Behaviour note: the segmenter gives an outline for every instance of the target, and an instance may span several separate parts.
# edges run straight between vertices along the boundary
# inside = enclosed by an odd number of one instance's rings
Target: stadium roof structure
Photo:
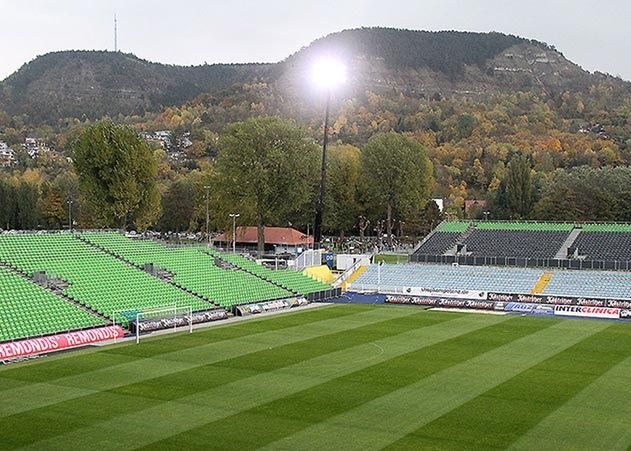
[[[265,244],[294,246],[307,245],[312,245],[314,241],[313,236],[308,236],[302,232],[293,228],[283,227],[264,227]],[[240,244],[256,244],[258,241],[257,227],[250,226],[237,227],[236,236],[237,238],[236,242]],[[224,242],[232,241],[231,233],[225,233],[216,237],[213,241]]]

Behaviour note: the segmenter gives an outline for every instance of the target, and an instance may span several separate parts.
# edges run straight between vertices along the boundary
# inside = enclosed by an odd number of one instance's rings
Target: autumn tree
[[[425,235],[435,228],[443,219],[443,215],[435,201],[430,199],[425,205],[422,210],[420,217],[419,226],[421,234]]]
[[[64,201],[62,193],[59,187],[51,184],[45,184],[43,189],[41,203],[41,210],[43,219],[47,222],[48,226],[52,228],[61,228],[63,220],[67,218],[66,208],[65,210],[66,201]]]
[[[192,182],[186,178],[182,178],[172,183],[162,199],[162,214],[159,224],[161,229],[167,231],[176,231],[187,230],[194,212],[194,205],[195,191]]]
[[[359,187],[361,180],[361,172],[360,149],[350,145],[339,145],[330,147],[327,162],[327,178],[324,220],[325,229],[343,234],[352,230],[356,225],[361,209],[359,197]]]
[[[428,158],[424,147],[416,141],[403,135],[393,132],[374,135],[362,150],[361,156],[363,175],[368,182],[367,202],[371,207],[375,215],[379,218],[386,218],[386,229],[389,239],[389,244],[392,245],[392,224],[393,214],[397,214],[399,220],[408,221],[418,215],[421,208],[429,197],[434,182],[432,164]]]
[[[81,192],[91,207],[93,214],[97,215],[97,222],[103,226],[114,226],[126,228],[132,225],[142,231],[157,220],[160,210],[160,196],[156,185],[157,165],[149,145],[143,140],[129,127],[117,125],[107,121],[97,123],[84,130],[72,146],[74,167],[79,179]]]
[[[16,194],[17,212],[17,228],[24,229],[35,229],[38,224],[40,214],[38,206],[39,192],[38,186],[23,179],[17,186]]]
[[[524,155],[516,154],[510,161],[507,168],[506,183],[506,202],[508,210],[512,217],[519,218],[526,218],[530,211],[532,204],[532,191],[531,168],[530,162]]]
[[[310,203],[313,193],[313,182],[317,176],[317,166],[319,155],[319,147],[291,122],[274,117],[256,117],[249,120],[228,125],[220,139],[217,161],[217,188],[222,194],[222,203],[242,215],[241,221],[254,221],[258,230],[258,251],[261,255],[264,250],[264,225],[277,222],[284,224]]]
[[[8,229],[15,228],[17,211],[16,196],[16,191],[14,185],[7,179],[0,177],[0,228],[4,228]]]

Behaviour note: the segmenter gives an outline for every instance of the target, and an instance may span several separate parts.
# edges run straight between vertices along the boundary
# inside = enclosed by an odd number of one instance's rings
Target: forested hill
[[[10,115],[25,114],[34,121],[54,123],[57,119],[70,117],[95,119],[105,116],[140,114],[149,111],[157,111],[167,105],[180,105],[202,93],[214,93],[238,83],[249,82],[259,77],[270,78],[276,69],[274,65],[258,64],[217,64],[185,67],[155,63],[143,60],[131,54],[103,51],[63,51],[46,54],[26,64],[0,84],[0,110],[5,109]]]
[[[334,33],[317,40],[288,59],[310,57],[314,54],[332,49],[338,49],[344,59],[351,60],[355,58],[371,58],[382,60],[391,67],[428,68],[433,71],[453,76],[462,74],[466,65],[476,65],[484,66],[488,60],[493,58],[504,50],[515,45],[529,43],[544,50],[552,50],[546,44],[500,33],[481,33],[450,31],[435,32],[386,28],[361,28]]]
[[[495,94],[519,91],[532,91],[553,98],[565,91],[586,92],[599,75],[591,75],[546,44],[500,33],[440,32],[413,31],[384,28],[361,28],[335,33],[319,39],[283,61],[275,64],[220,64],[185,67],[148,62],[130,54],[100,51],[71,51],[51,53],[37,58],[0,83],[0,109],[11,115],[26,114],[31,122],[55,124],[61,118],[98,118],[104,116],[128,115],[159,111],[166,106],[183,104],[202,94],[209,94],[221,102],[225,90],[236,85],[263,82],[288,101],[301,103],[306,70],[313,58],[322,53],[334,53],[343,57],[349,66],[350,79],[348,96],[352,97],[367,90],[399,92],[412,97],[431,99],[465,96],[483,100]],[[613,78],[614,82],[628,92],[628,83]]]
[[[545,43],[495,32],[485,33],[450,31],[431,32],[385,28],[361,28],[335,33],[315,41],[286,60],[289,67],[283,71],[291,84],[316,55],[330,52],[341,53],[350,66],[351,84],[356,93],[366,90],[398,91],[404,94],[427,99],[463,97],[485,100],[496,94],[520,91],[529,91],[556,100],[564,91],[588,93],[591,86],[606,81],[627,94],[631,93],[631,83],[600,73],[591,74],[567,59],[553,47]]]

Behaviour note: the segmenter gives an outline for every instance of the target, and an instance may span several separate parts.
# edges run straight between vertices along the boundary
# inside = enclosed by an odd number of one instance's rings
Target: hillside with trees
[[[66,118],[97,119],[103,116],[142,114],[148,111],[157,111],[166,105],[180,105],[200,94],[218,92],[235,84],[253,80],[260,76],[269,78],[274,71],[273,66],[254,64],[218,64],[186,67],[149,62],[130,54],[104,51],[64,51],[46,54],[26,64],[0,84],[0,108],[13,115],[27,115],[30,121],[54,125],[58,120]]]
[[[389,216],[382,197],[368,182],[376,176],[367,160],[388,162],[389,145],[376,145],[373,137],[393,134],[419,145],[431,173],[413,200],[391,193],[391,226],[413,236],[424,232],[442,218],[428,198],[437,197],[446,200],[445,216],[481,218],[486,210],[492,218],[631,221],[626,203],[627,166],[631,165],[631,104],[630,83],[608,75],[584,71],[549,45],[499,33],[423,32],[386,29],[359,29],[336,33],[319,40],[276,65],[220,65],[185,68],[150,63],[125,54],[102,52],[63,52],[34,60],[3,82],[0,104],[0,139],[15,151],[15,163],[0,171],[0,218],[3,228],[55,228],[67,222],[68,199],[78,225],[91,225],[90,207],[83,198],[73,164],[73,142],[102,115],[134,130],[149,142],[157,166],[156,185],[161,201],[149,226],[164,230],[203,230],[205,219],[205,186],[214,186],[210,198],[212,230],[227,228],[230,205],[221,204],[229,182],[221,180],[230,150],[230,136],[251,119],[266,124],[269,116],[289,120],[297,130],[289,134],[320,145],[325,97],[307,85],[308,61],[333,49],[346,55],[350,80],[332,99],[325,233],[345,235],[362,233],[358,224],[371,223],[364,231],[369,234]],[[279,208],[265,221],[274,226],[291,224],[304,230],[312,219],[315,199],[303,197],[298,212]],[[238,191],[244,221],[256,224],[255,204]],[[54,150],[31,157],[23,143],[32,136]],[[487,206],[465,210],[465,203],[475,200],[485,201]],[[85,98],[74,85],[101,92]],[[416,188],[399,183],[408,192]],[[375,148],[384,156],[371,156]]]
[[[31,61],[0,83],[0,109],[12,116],[23,115],[32,123],[54,125],[67,118],[96,119],[104,116],[135,115],[159,111],[165,107],[181,105],[205,93],[219,103],[224,101],[234,86],[263,83],[271,87],[275,95],[310,110],[312,106],[306,94],[305,77],[313,60],[323,53],[334,53],[347,62],[351,79],[345,95],[355,97],[366,90],[399,92],[412,97],[429,99],[448,98],[455,95],[488,99],[493,94],[524,90],[555,96],[564,90],[583,92],[596,80],[604,77],[585,72],[547,44],[501,33],[433,32],[377,28],[362,28],[335,33],[315,41],[310,45],[276,64],[217,64],[186,67],[149,62],[130,54],[102,51],[65,51],[46,54]],[[629,87],[620,81],[610,81],[629,92]]]

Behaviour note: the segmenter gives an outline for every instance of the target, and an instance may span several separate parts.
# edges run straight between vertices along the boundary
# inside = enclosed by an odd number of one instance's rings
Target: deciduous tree
[[[103,226],[116,226],[125,228],[132,225],[142,231],[157,220],[160,210],[160,196],[156,185],[157,165],[150,147],[131,128],[114,124],[110,122],[100,122],[85,129],[72,146],[74,166],[79,178],[80,188],[86,200],[91,204],[93,213],[98,215],[98,223]]]
[[[217,157],[218,188],[222,194],[222,203],[242,215],[241,221],[255,221],[258,229],[258,251],[261,255],[264,250],[264,225],[276,222],[284,224],[309,204],[313,194],[313,183],[317,176],[317,166],[319,155],[318,146],[290,121],[272,117],[256,117],[246,121],[229,125],[220,139],[218,158]]]
[[[392,246],[392,224],[393,214],[406,221],[412,219],[419,214],[421,208],[428,199],[434,182],[432,164],[428,158],[424,147],[416,141],[398,133],[390,132],[376,135],[369,140],[367,144],[362,150],[361,157],[364,176],[368,183],[368,202],[376,215],[380,218],[386,217],[386,230]]]
[[[531,166],[529,160],[522,155],[516,154],[509,163],[507,168],[506,191],[506,200],[509,213],[516,218],[526,218],[530,211],[532,204],[532,193]]]

